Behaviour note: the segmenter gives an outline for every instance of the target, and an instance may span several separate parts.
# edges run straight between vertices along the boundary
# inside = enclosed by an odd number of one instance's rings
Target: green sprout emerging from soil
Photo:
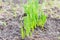
[[[30,35],[31,33],[32,32],[33,32],[36,27],[39,26],[43,29],[44,28],[44,24],[45,24],[47,18],[45,17],[47,17],[44,13],[41,7],[41,4],[39,8],[39,0],[28,0],[28,3],[24,5],[24,10],[27,15],[27,16],[24,17],[24,27],[21,28],[21,35],[23,40],[25,37]],[[40,7],[40,12],[39,10]]]

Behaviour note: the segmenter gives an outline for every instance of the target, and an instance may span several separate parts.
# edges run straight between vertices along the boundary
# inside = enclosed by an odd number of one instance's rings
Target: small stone
[[[57,38],[60,40],[60,37]]]
[[[0,6],[0,9],[2,9],[2,6]]]
[[[15,36],[13,40],[19,40],[18,36]]]

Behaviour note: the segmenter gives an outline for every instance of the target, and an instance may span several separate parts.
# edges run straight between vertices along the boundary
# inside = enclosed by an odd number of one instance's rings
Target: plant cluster
[[[33,32],[36,27],[39,26],[43,29],[44,27],[44,23],[45,25],[46,19],[47,19],[45,14],[44,13],[42,9],[42,8],[41,4],[39,7],[39,0],[28,0],[27,4],[24,5],[24,10],[27,15],[27,16],[24,17],[24,22],[23,20],[24,24],[24,25],[21,29],[21,35],[23,40],[25,37],[30,35],[31,33],[32,32]],[[39,10],[40,7],[40,12]]]

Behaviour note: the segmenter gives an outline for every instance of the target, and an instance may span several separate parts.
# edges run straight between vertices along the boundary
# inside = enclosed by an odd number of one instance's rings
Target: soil
[[[0,10],[3,9],[4,11],[5,12],[0,12],[0,40],[22,40],[21,38],[20,29],[23,24],[22,21],[23,23],[23,16],[24,14],[22,6],[19,6],[16,11],[17,16],[16,14],[15,16],[12,9],[11,11],[11,5],[9,4],[5,4],[4,1],[2,6],[0,6]],[[41,30],[38,26],[32,34],[32,36],[26,37],[24,40],[60,40],[60,8],[56,6],[55,6],[48,8],[44,9],[44,13],[47,14],[47,20],[45,25],[44,26],[44,30]],[[16,6],[14,5],[13,5],[14,7]],[[17,3],[18,3],[18,2],[17,1]]]

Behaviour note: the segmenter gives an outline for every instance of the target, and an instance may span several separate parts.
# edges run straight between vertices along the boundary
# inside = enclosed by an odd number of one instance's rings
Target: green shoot
[[[44,26],[44,23],[45,25],[46,19],[47,19],[45,14],[44,13],[42,9],[42,6],[40,4],[40,8],[41,8],[39,12],[39,0],[28,0],[28,3],[24,5],[24,10],[27,15],[27,16],[24,17],[24,27],[21,28],[21,35],[23,40],[25,37],[30,35],[32,31],[33,33],[34,29],[35,28],[38,26],[40,26],[43,30]],[[37,25],[37,26],[36,27],[36,25]]]

